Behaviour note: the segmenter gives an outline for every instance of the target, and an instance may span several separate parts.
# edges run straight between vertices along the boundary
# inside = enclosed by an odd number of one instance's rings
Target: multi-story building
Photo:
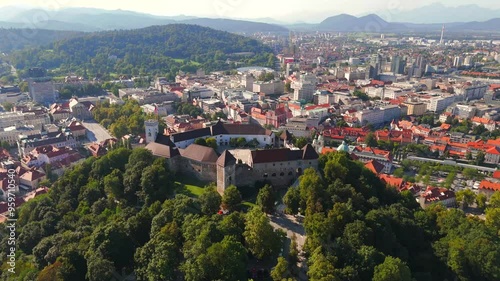
[[[429,99],[429,103],[427,105],[427,110],[430,111],[437,112],[441,112],[445,110],[450,105],[455,102],[455,96],[451,95],[443,95],[441,96],[436,96],[432,97]]]
[[[427,106],[425,103],[421,102],[406,102],[402,104],[405,105],[408,109],[407,114],[410,115],[416,116],[420,116],[425,114],[427,110]]]
[[[49,124],[51,123],[50,117],[48,113],[44,111],[40,110],[32,111],[19,112],[21,111],[13,112],[4,112],[0,113],[0,128],[4,128],[8,127],[30,125],[37,126]]]
[[[205,138],[212,137],[216,139],[219,146],[228,146],[231,139],[244,138],[248,142],[254,141],[254,138],[259,143],[259,147],[273,146],[275,137],[273,131],[267,130],[256,124],[230,124],[219,122],[212,126],[170,135],[171,140],[178,148],[183,149],[194,143],[195,140],[199,138]]]
[[[441,188],[433,187],[428,186],[426,190],[420,195],[419,202],[422,208],[426,208],[430,205],[438,203],[438,204],[442,204],[446,207],[455,207],[457,206],[455,194],[454,192],[445,188]]]
[[[369,124],[380,124],[385,122],[384,113],[380,108],[366,108],[368,109],[361,110],[354,113],[354,116],[359,120],[360,124],[364,125]]]
[[[403,115],[407,115],[406,108],[407,107],[401,107],[397,105],[387,105],[380,108],[383,113],[384,122],[388,122],[397,119],[395,120],[400,119]]]
[[[283,94],[284,90],[284,85],[283,81],[279,80],[273,80],[271,81],[266,82],[260,81],[255,81],[253,84],[253,92],[258,93],[263,93],[267,95],[276,94]]]
[[[316,86],[317,80],[314,74],[301,74],[299,80],[297,81],[293,81],[291,85],[291,87],[294,91],[293,98],[293,100],[300,101],[300,100],[311,101],[316,90]]]
[[[39,129],[35,129],[34,126],[19,126],[21,127],[11,126],[13,127],[8,127],[1,129],[0,130],[0,141],[6,141],[12,146],[16,145],[20,135],[31,136],[41,134],[41,130]]]
[[[466,83],[462,85],[458,86],[454,88],[455,94],[457,95],[457,99],[469,101],[471,100],[475,100],[482,99],[487,91],[489,87],[489,85],[488,84],[477,81],[473,81],[473,82]]]
[[[477,111],[477,110],[476,106],[472,105],[462,104],[456,104],[453,108],[451,113],[457,116],[461,119],[469,119],[475,116]]]
[[[38,147],[42,146],[51,145],[58,148],[65,147],[77,148],[79,144],[74,136],[69,133],[52,133],[39,135],[25,136],[20,137],[17,143],[18,147],[18,152],[21,157],[28,155],[32,151]]]
[[[55,88],[53,81],[36,81],[32,79],[28,79],[28,84],[30,96],[34,102],[44,104],[48,104],[53,103],[58,99],[58,94]]]

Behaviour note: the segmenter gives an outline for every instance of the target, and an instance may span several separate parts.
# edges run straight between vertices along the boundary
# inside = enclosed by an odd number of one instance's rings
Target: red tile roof
[[[365,167],[372,171],[373,173],[377,175],[383,171],[385,167],[384,165],[375,160],[371,160],[365,163]]]
[[[483,189],[495,191],[500,191],[500,183],[497,183],[491,182],[487,180],[482,180],[480,184],[479,189]]]
[[[489,148],[491,149],[486,150],[486,153],[496,155],[500,155],[500,148],[495,146],[493,147]]]
[[[404,181],[402,178],[398,178],[390,175],[385,174],[381,174],[379,177],[383,183],[384,182],[387,185],[392,186],[398,189],[399,190],[403,185]]]

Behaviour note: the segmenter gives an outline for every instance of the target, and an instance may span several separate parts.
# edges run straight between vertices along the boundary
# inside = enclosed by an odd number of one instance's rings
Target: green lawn
[[[197,197],[201,195],[203,193],[206,183],[200,181],[195,178],[190,178],[182,175],[177,177],[177,181],[175,182],[177,191],[177,193],[186,195],[192,197]]]

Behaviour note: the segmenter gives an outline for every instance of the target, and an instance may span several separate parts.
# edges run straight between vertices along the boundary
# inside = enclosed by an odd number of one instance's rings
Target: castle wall
[[[202,181],[213,182],[217,182],[217,172],[215,163],[205,163],[192,160],[181,157],[177,163],[178,171],[179,172],[186,174],[190,176],[196,176],[196,178]]]
[[[306,169],[310,167],[317,169],[318,165],[318,160],[297,160],[297,161],[255,164],[252,168],[246,165],[237,165],[236,170],[236,186],[253,186],[258,181],[269,181],[274,187],[278,188],[289,187],[302,173]]]

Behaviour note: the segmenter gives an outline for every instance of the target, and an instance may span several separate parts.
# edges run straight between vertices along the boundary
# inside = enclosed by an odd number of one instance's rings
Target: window
[[[272,177],[276,177],[276,173],[274,173],[273,172]]]
[[[288,176],[292,176],[294,174],[290,171],[288,174]]]
[[[280,176],[284,176],[284,172],[282,172],[281,171]]]
[[[269,177],[268,176],[268,174],[266,173],[262,176],[265,178]]]

